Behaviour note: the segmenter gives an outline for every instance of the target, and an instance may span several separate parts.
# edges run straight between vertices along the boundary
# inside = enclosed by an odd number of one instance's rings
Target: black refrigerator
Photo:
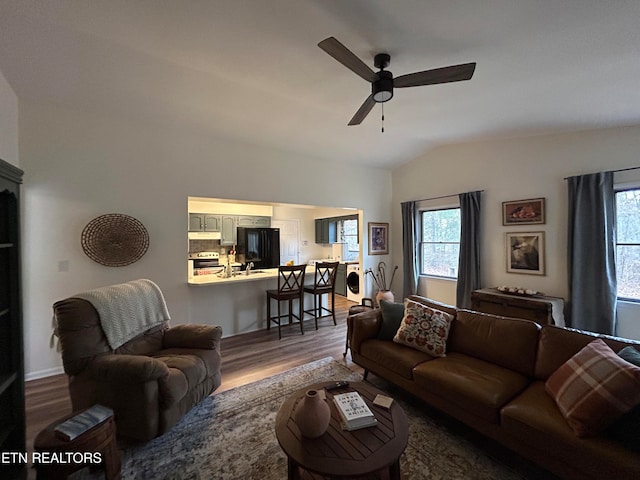
[[[280,233],[278,228],[257,228],[237,227],[237,253],[244,255],[245,263],[254,262],[254,268],[274,268],[280,265]]]

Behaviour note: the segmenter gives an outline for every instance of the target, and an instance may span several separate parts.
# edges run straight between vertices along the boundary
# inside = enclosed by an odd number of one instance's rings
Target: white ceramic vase
[[[327,429],[329,425],[331,417],[330,407],[325,400],[321,398],[317,390],[308,390],[305,395],[298,403],[293,414],[293,418],[302,435],[309,438],[316,438],[321,436]]]
[[[380,300],[385,300],[390,302],[394,302],[394,296],[392,291],[388,290],[381,290],[377,292],[376,297],[376,301],[379,306],[380,304]]]

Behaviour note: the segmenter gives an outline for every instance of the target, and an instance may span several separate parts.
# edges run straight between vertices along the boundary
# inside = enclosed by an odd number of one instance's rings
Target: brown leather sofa
[[[545,390],[545,382],[555,370],[594,339],[601,338],[616,352],[630,344],[640,349],[640,342],[552,326],[541,326],[534,322],[463,310],[418,296],[410,296],[412,300],[455,315],[448,338],[446,356],[436,358],[415,349],[390,341],[376,338],[382,322],[381,309],[362,313],[353,318],[351,344],[353,361],[365,369],[365,379],[369,371],[399,386],[431,405],[457,419],[561,477],[579,479],[640,478],[640,453],[626,448],[605,433],[595,437],[579,438],[569,426],[552,398]]]
[[[98,402],[114,410],[118,436],[145,441],[165,433],[189,410],[218,387],[221,382],[220,339],[223,331],[220,326],[180,325],[170,328],[167,322],[153,327],[115,350],[111,349],[102,329],[98,312],[89,301],[78,298],[68,298],[53,304],[65,372],[68,376],[70,394],[74,411],[84,409]]]

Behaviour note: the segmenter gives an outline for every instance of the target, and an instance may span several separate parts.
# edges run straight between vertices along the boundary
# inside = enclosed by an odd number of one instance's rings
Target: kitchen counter
[[[278,268],[272,268],[270,269],[257,269],[258,273],[251,273],[247,276],[244,272],[240,272],[235,276],[226,278],[215,275],[207,275],[195,276],[187,281],[189,286],[206,286],[226,284],[250,282],[254,281],[278,279]],[[315,267],[311,266],[307,266],[305,273],[305,283],[309,283],[310,278],[313,284],[315,273]]]

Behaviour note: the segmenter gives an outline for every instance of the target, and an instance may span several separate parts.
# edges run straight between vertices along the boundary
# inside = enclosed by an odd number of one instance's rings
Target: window
[[[355,218],[342,220],[339,225],[339,230],[341,233],[341,241],[348,244],[348,248],[349,252],[359,252],[358,231],[358,221],[357,217]]]
[[[420,245],[421,265],[420,274],[452,278],[457,278],[461,223],[460,216],[460,208],[448,208],[450,209],[430,210],[421,212],[422,237]]]
[[[617,297],[640,301],[640,189],[632,189],[616,192],[616,229],[617,235],[616,252]]]

